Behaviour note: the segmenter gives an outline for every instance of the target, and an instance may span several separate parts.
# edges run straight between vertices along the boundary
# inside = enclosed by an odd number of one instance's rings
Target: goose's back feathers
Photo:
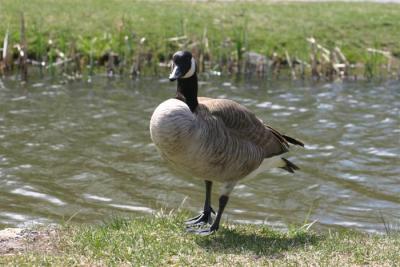
[[[235,136],[241,140],[245,140],[259,147],[263,152],[263,158],[267,158],[284,153],[288,151],[289,145],[285,138],[277,131],[271,127],[266,125],[259,119],[255,115],[255,114],[243,106],[234,101],[226,99],[215,99],[202,97],[198,97],[200,106],[198,108],[199,112],[204,112],[205,109],[213,116],[220,119],[223,123],[225,127],[229,129],[230,134]]]

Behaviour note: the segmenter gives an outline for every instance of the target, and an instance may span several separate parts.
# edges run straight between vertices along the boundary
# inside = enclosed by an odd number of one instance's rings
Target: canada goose
[[[206,194],[204,206],[202,213],[186,222],[189,231],[205,235],[210,234],[218,230],[221,216],[228,201],[231,192],[238,181],[253,174],[258,170],[278,167],[293,172],[299,168],[287,159],[275,156],[288,152],[290,143],[295,145],[304,146],[302,142],[280,133],[264,123],[245,107],[231,100],[225,99],[215,99],[197,96],[198,90],[198,82],[196,72],[196,63],[190,52],[184,51],[178,51],[173,56],[173,69],[169,77],[170,82],[177,80],[177,88],[176,97],[165,101],[156,108],[150,120],[150,130],[151,138],[165,160],[176,170],[186,175],[190,175],[205,180]],[[211,213],[214,212],[211,206],[211,193],[213,181],[223,183],[222,190],[219,200],[219,205],[215,220],[212,222]],[[212,225],[208,228],[198,227],[208,223]]]

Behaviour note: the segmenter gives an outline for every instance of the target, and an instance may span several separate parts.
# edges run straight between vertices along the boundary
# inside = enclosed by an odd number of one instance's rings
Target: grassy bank
[[[8,36],[7,58],[2,60],[3,70],[13,68],[15,60],[19,64],[25,64],[21,54],[27,54],[25,61],[51,72],[56,70],[69,74],[82,73],[90,74],[99,66],[104,66],[109,73],[137,74],[142,73],[155,74],[161,71],[174,51],[184,48],[192,50],[200,62],[201,71],[213,71],[227,73],[243,72],[251,69],[251,63],[257,72],[278,76],[281,69],[291,69],[291,77],[309,75],[320,77],[365,75],[398,75],[398,61],[400,57],[400,36],[398,32],[400,25],[400,5],[394,4],[359,3],[290,3],[244,2],[222,3],[218,2],[126,1],[110,1],[100,0],[76,1],[35,0],[26,1],[0,0],[0,38]],[[256,59],[245,53],[250,51],[258,53]],[[311,37],[315,38],[315,43],[306,40]],[[22,23],[21,12],[24,16]]]
[[[66,226],[53,235],[51,245],[47,244],[45,252],[37,245],[32,247],[30,251],[15,255],[0,256],[0,265],[26,266],[73,266],[77,265],[92,266],[110,266],[114,265],[131,266],[203,266],[218,265],[222,266],[233,265],[247,266],[286,265],[340,266],[357,265],[394,266],[400,263],[400,236],[396,235],[389,236],[370,235],[348,231],[317,234],[304,227],[294,227],[286,233],[279,232],[265,226],[247,225],[226,225],[215,235],[204,237],[188,234],[184,231],[182,223],[187,214],[178,213],[171,215],[159,215],[152,217],[131,219],[114,219],[102,225],[90,226]]]

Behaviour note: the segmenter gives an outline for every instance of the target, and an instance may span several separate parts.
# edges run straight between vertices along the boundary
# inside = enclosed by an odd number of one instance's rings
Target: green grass
[[[243,2],[223,3],[219,2],[167,1],[154,1],[90,0],[84,1],[32,0],[28,1],[0,0],[0,39],[10,27],[10,43],[19,43],[20,13],[25,13],[28,54],[33,58],[43,60],[55,57],[56,48],[68,55],[71,50],[71,44],[75,41],[77,50],[81,53],[87,65],[91,57],[98,59],[107,52],[113,51],[123,58],[126,64],[130,65],[135,55],[141,53],[154,63],[165,61],[176,50],[182,48],[190,48],[207,54],[211,59],[211,68],[230,58],[237,60],[241,58],[243,51],[253,51],[269,56],[276,52],[283,58],[286,49],[292,57],[297,57],[304,61],[309,61],[310,51],[306,38],[313,36],[321,44],[330,49],[339,46],[350,62],[369,64],[367,71],[372,71],[371,62],[367,47],[390,51],[395,57],[400,58],[400,36],[397,31],[400,27],[400,5],[393,4],[326,2],[320,3],[297,3]],[[181,42],[181,48],[176,42],[166,41],[169,38],[183,35],[188,37],[187,43]],[[142,37],[147,38],[143,45],[138,45]],[[49,40],[53,41],[52,46],[47,45]],[[208,49],[205,42],[208,39]]]
[[[100,225],[63,226],[54,240],[54,250],[46,253],[28,253],[17,255],[0,257],[0,265],[29,266],[73,266],[77,265],[92,266],[208,266],[212,265],[227,266],[304,265],[322,266],[357,265],[394,266],[400,263],[400,236],[395,234],[391,235],[371,235],[350,231],[339,231],[317,234],[303,227],[293,227],[287,232],[276,231],[267,226],[255,225],[248,225],[224,224],[218,233],[212,236],[204,237],[186,233],[183,227],[183,221],[188,215],[184,213],[177,213],[170,215],[160,214],[156,216],[132,219],[125,219],[117,218]]]

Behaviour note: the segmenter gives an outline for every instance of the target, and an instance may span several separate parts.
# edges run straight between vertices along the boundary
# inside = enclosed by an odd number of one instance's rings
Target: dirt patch
[[[15,228],[8,228],[0,231],[0,256],[12,255],[29,252],[50,252],[55,250],[57,242],[56,241],[58,236],[57,229],[53,227],[54,228],[50,228],[38,230]]]

